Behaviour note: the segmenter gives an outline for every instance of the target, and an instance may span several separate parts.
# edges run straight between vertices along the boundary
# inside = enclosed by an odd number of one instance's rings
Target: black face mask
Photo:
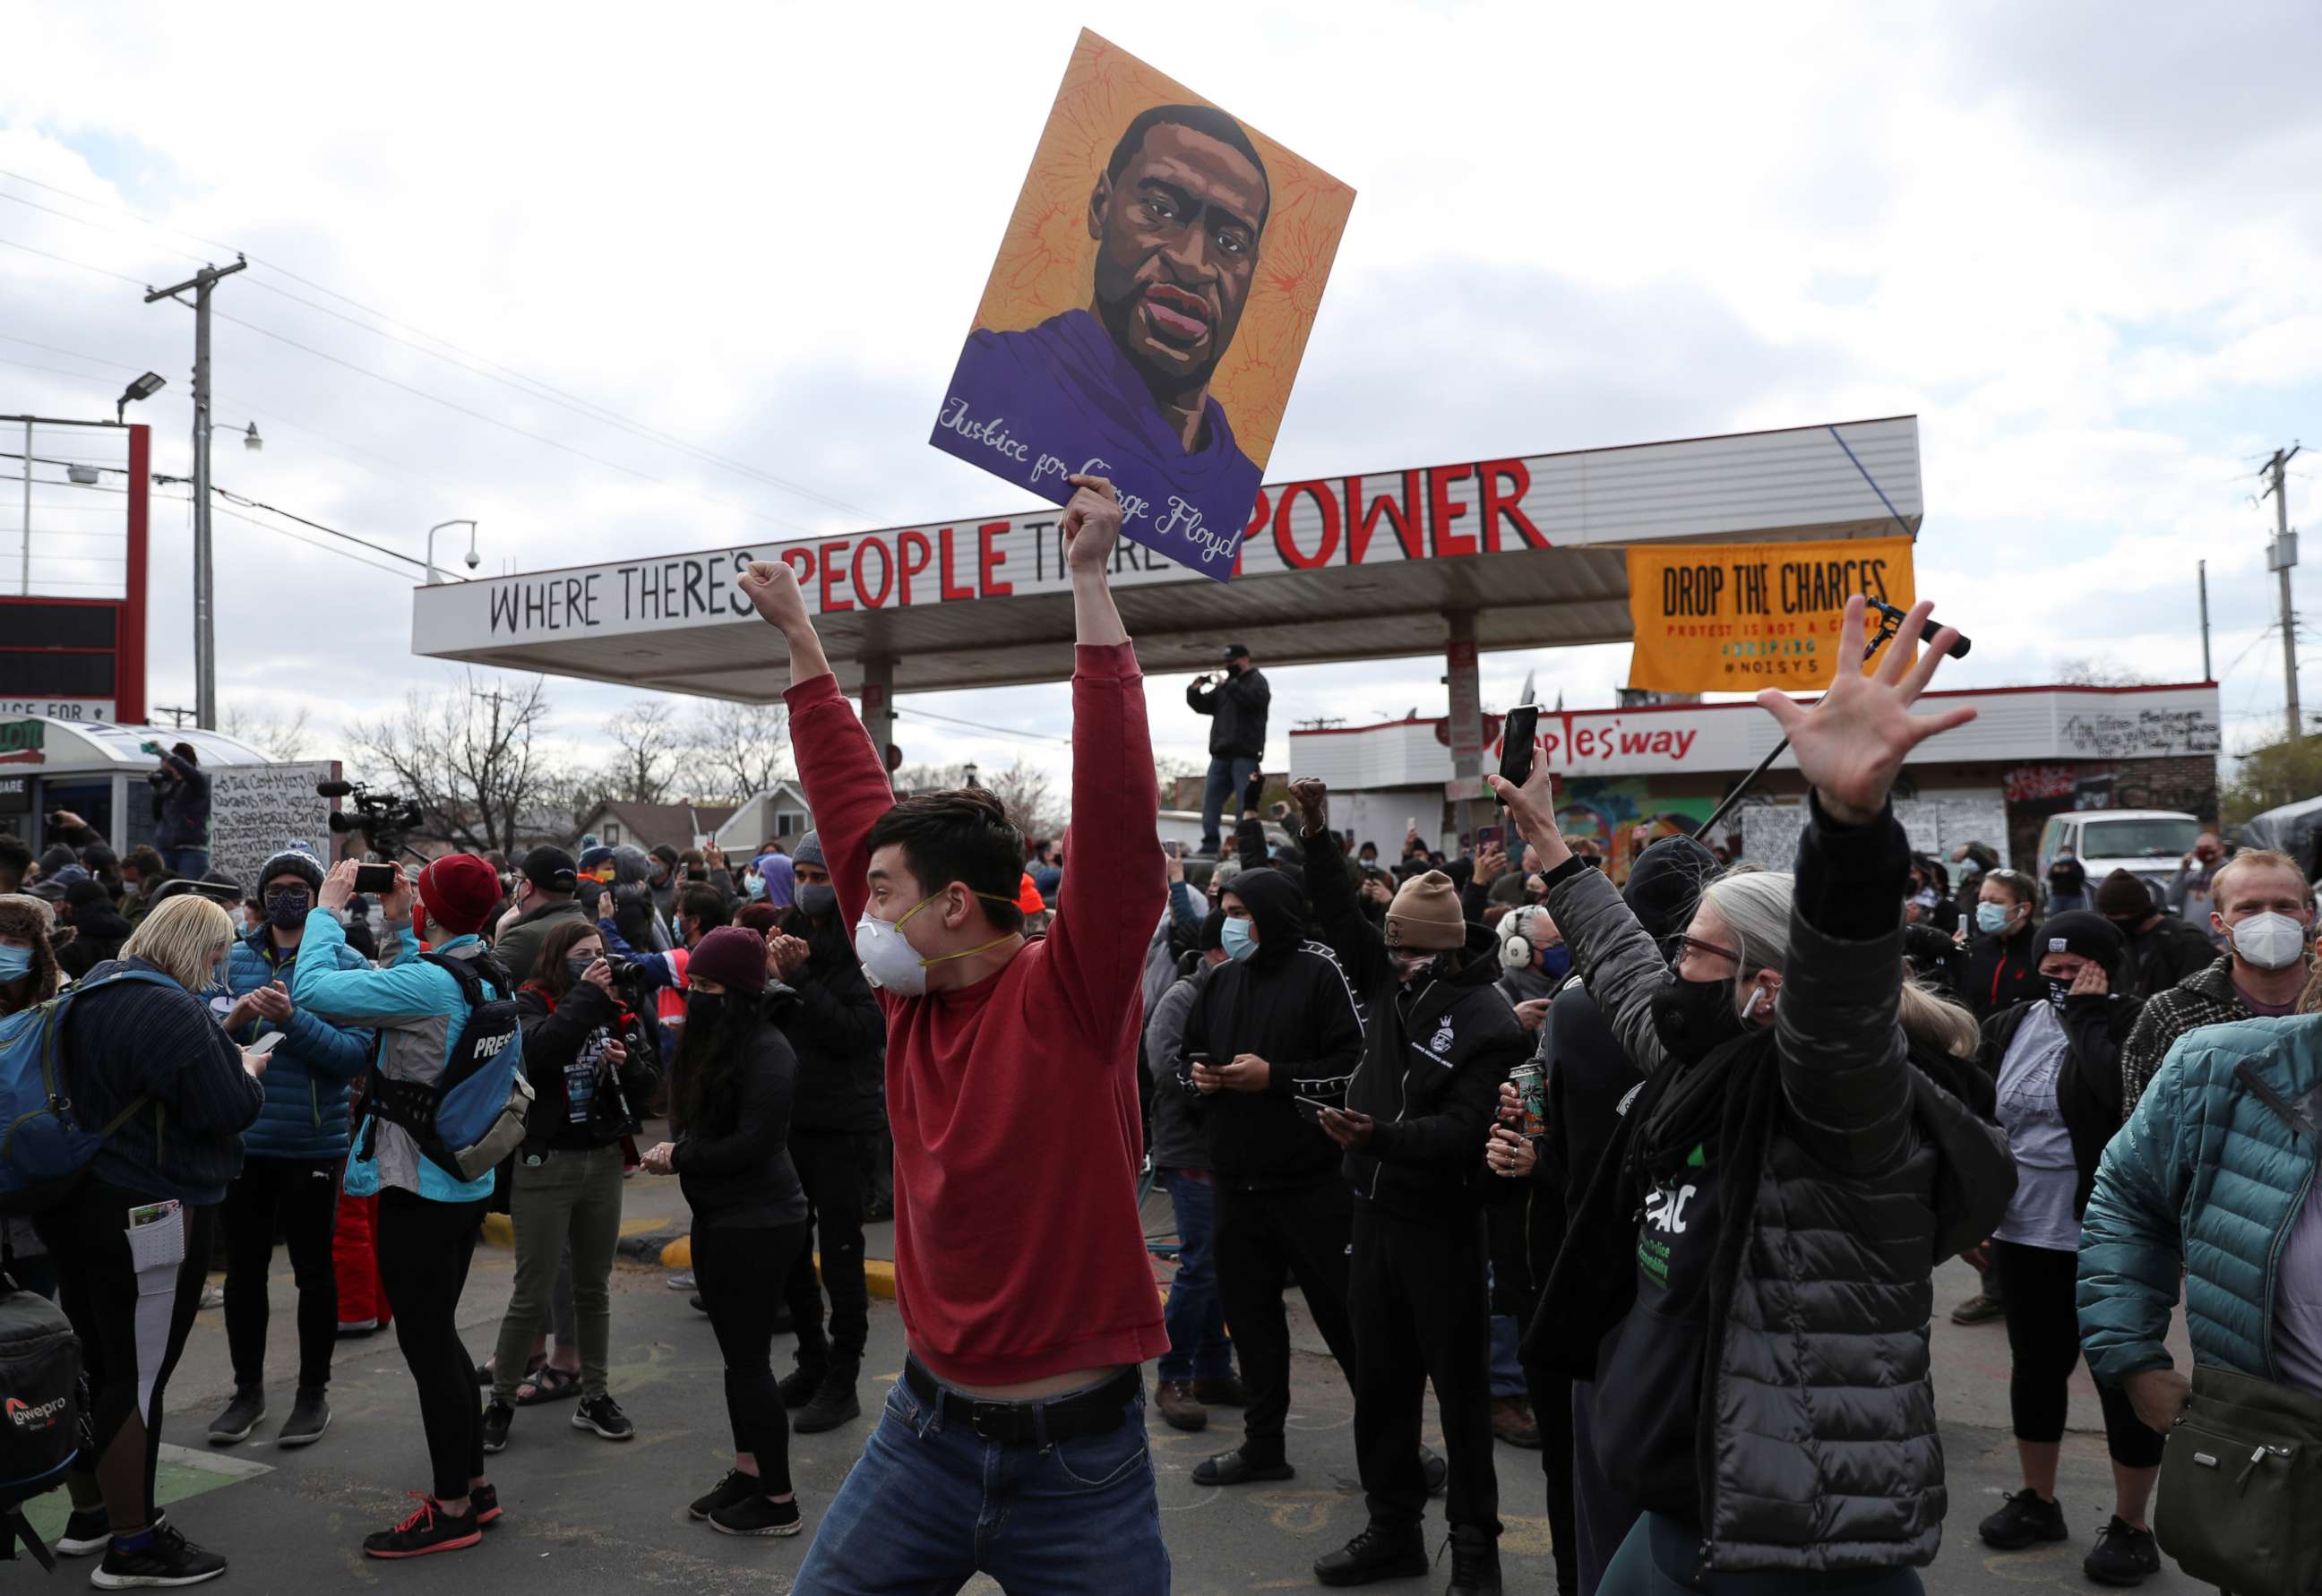
[[[726,1003],[724,995],[689,991],[686,999],[685,1028],[687,1036],[705,1035],[724,1017]]]
[[[1743,1035],[1744,1026],[1733,1008],[1733,983],[1726,980],[1691,981],[1672,972],[1668,980],[1651,995],[1650,1010],[1656,1034],[1671,1056],[1681,1062],[1696,1063],[1723,1044]]]
[[[2063,1008],[2071,992],[2072,984],[2071,980],[2052,977],[2048,979],[2048,999],[2052,1006],[2059,1009]]]

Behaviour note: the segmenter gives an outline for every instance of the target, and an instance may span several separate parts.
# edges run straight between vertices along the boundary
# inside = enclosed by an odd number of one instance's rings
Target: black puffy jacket
[[[1362,913],[1346,857],[1320,832],[1308,838],[1306,875],[1320,926],[1364,999],[1364,1046],[1361,1066],[1348,1089],[1347,1107],[1372,1117],[1375,1127],[1367,1146],[1345,1154],[1345,1172],[1359,1195],[1389,1213],[1423,1220],[1456,1216],[1473,1208],[1482,1193],[1483,1152],[1503,1081],[1531,1052],[1531,1041],[1499,990],[1499,938],[1472,923],[1458,973],[1404,986],[1387,953],[1383,930]]]
[[[818,926],[800,910],[786,915],[781,929],[808,941],[812,950],[806,964],[787,982],[796,999],[771,1008],[797,1056],[798,1070],[791,1112],[792,1126],[814,1131],[874,1134],[884,1128],[883,1064],[887,1025],[848,939],[830,925]]]
[[[1796,901],[1774,1027],[1727,1045],[1737,1082],[1722,1131],[1723,1188],[1697,1424],[1700,1557],[1696,1570],[1836,1572],[1928,1564],[1938,1552],[1948,1500],[1931,1381],[1928,1335],[1934,1265],[1989,1233],[2012,1197],[2016,1176],[2004,1134],[1936,1082],[1966,1072],[1907,1042],[1896,1019],[1903,971],[1899,910],[1909,846],[1890,812],[1865,828],[1837,828],[1817,808],[1800,841]],[[1668,975],[1664,957],[1598,873],[1562,867],[1551,874],[1550,909],[1613,1031],[1647,1077],[1580,1204],[1525,1345],[1526,1356],[1605,1388],[1623,1370],[1597,1367],[1600,1349],[1634,1304],[1641,1183],[1630,1153],[1676,1072],[1654,1034],[1650,999]],[[1864,936],[1875,911],[1888,928]]]
[[[1299,891],[1279,871],[1266,869],[1242,871],[1225,890],[1248,907],[1260,943],[1249,958],[1216,967],[1187,1017],[1175,1064],[1179,1087],[1195,1101],[1209,1140],[1211,1168],[1218,1179],[1242,1189],[1307,1187],[1334,1177],[1339,1150],[1294,1099],[1300,1097],[1339,1107],[1362,1052],[1363,1028],[1353,990],[1329,947],[1306,938]],[[1200,1094],[1193,1083],[1191,1054],[1207,1053],[1219,1066],[1247,1052],[1271,1065],[1266,1090]]]

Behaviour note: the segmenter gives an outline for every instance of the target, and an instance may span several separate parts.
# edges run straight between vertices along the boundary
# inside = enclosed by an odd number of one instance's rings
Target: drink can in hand
[[[1517,1092],[1520,1112],[1519,1132],[1525,1136],[1537,1136],[1545,1134],[1545,1068],[1538,1062],[1527,1062],[1512,1072],[1510,1079]]]

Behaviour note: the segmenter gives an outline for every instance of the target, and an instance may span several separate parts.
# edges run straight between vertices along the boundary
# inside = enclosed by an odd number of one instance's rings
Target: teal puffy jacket
[[[2084,1347],[2094,1377],[2110,1385],[2171,1361],[2162,1343],[2182,1271],[2194,1362],[2273,1381],[2272,1336],[2280,1254],[2317,1173],[2316,1134],[2296,1123],[2316,1118],[2310,1097],[2322,1083],[2322,1017],[2255,1018],[2190,1031],[2174,1044],[2127,1123],[2107,1147],[2085,1216],[2076,1297]]]

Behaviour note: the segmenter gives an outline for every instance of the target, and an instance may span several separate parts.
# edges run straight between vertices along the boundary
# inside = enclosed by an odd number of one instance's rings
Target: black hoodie
[[[69,977],[77,980],[87,976],[96,964],[119,958],[120,949],[132,934],[132,927],[108,900],[74,905],[72,926],[74,936],[57,952],[57,962]]]
[[[1531,1051],[1531,1040],[1497,988],[1499,939],[1484,926],[1470,924],[1456,973],[1423,977],[1406,988],[1388,955],[1383,931],[1362,913],[1348,862],[1337,849],[1309,839],[1306,871],[1319,924],[1365,1001],[1365,1044],[1361,1066],[1348,1089],[1347,1106],[1374,1120],[1370,1143],[1345,1154],[1345,1172],[1361,1197],[1402,1218],[1429,1220],[1470,1212],[1480,1198],[1484,1147],[1496,1107],[1498,1087]]]
[[[1303,1187],[1333,1178],[1339,1150],[1294,1099],[1300,1096],[1338,1107],[1362,1052],[1363,1030],[1353,989],[1328,946],[1306,939],[1301,894],[1282,871],[1244,870],[1225,890],[1248,907],[1260,942],[1248,959],[1217,966],[1187,1018],[1176,1066],[1180,1087],[1196,1101],[1209,1138],[1212,1170],[1218,1179],[1245,1190]],[[1193,1084],[1190,1054],[1205,1052],[1220,1066],[1248,1052],[1271,1066],[1267,1090],[1200,1094]]]

